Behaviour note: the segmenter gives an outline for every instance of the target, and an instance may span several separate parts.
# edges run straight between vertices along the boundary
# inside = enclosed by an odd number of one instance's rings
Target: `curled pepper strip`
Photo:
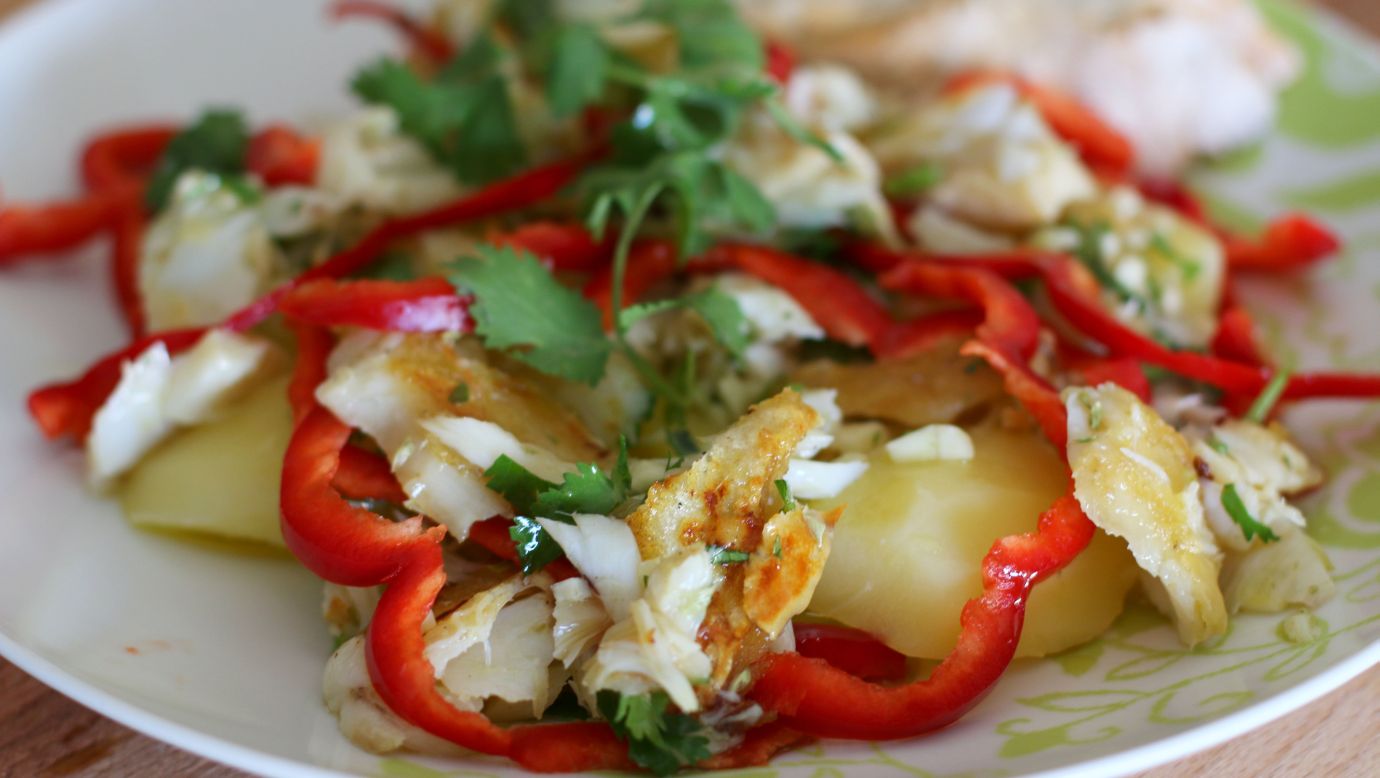
[[[906,676],[908,658],[862,630],[828,624],[798,623],[793,625],[797,653],[808,658],[817,658],[856,677],[870,681],[899,681]]]
[[[507,232],[493,231],[486,237],[489,243],[499,246],[506,246],[531,253],[550,269],[557,271],[581,272],[594,270],[607,263],[612,254],[612,246],[609,240],[596,241],[589,231],[580,225],[549,221],[539,221],[526,224]]]
[[[360,18],[378,20],[391,26],[410,43],[415,51],[434,64],[441,64],[451,60],[455,53],[454,48],[448,39],[439,31],[427,26],[400,9],[386,3],[373,0],[339,0],[330,7],[330,15],[337,20]]]
[[[957,336],[972,334],[984,319],[980,312],[966,309],[936,313],[897,323],[890,327],[874,350],[878,360],[903,359],[928,351],[941,341]]]
[[[106,192],[120,188],[141,190],[166,149],[167,145],[177,133],[177,126],[168,124],[150,124],[117,129],[93,138],[84,149],[81,158],[81,171],[84,184],[91,192]]]
[[[12,264],[32,255],[64,252],[85,243],[110,227],[126,194],[94,193],[79,199],[35,206],[13,205],[0,209],[0,266]]]
[[[976,704],[999,679],[1013,658],[1020,636],[1027,599],[1033,586],[1070,562],[1090,542],[1094,529],[1071,494],[1061,498],[1040,517],[1037,532],[1003,538],[995,543],[982,562],[983,594],[965,605],[961,615],[961,629],[957,645],[927,679],[892,688],[867,682],[818,658],[808,658],[798,654],[769,654],[759,666],[759,676],[747,694],[766,709],[776,711],[785,725],[814,736],[870,740],[882,740],[912,737],[951,723]]]
[[[271,125],[256,133],[251,139],[246,152],[245,167],[257,176],[269,187],[292,185],[310,185],[315,181],[320,151],[319,141],[299,134],[290,127],[283,125]]]
[[[290,319],[318,327],[353,326],[376,330],[398,332],[439,332],[468,330],[471,323],[465,303],[446,280],[438,277],[403,282],[376,280],[339,281],[327,279],[309,281],[290,290],[279,301],[278,309]]]

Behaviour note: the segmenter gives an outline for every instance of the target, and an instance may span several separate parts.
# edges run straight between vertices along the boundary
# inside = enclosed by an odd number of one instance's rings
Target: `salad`
[[[1283,215],[1256,236],[1217,227],[1186,187],[1137,163],[1142,150],[1070,94],[1007,70],[961,69],[920,95],[764,39],[724,0],[441,0],[426,19],[355,0],[335,4],[336,16],[388,23],[407,43],[406,55],[365,64],[349,86],[363,105],[356,114],[315,127],[252,126],[240,110],[216,106],[183,126],[130,125],[96,136],[81,153],[82,194],[63,203],[0,203],[0,263],[58,260],[90,239],[110,238],[113,295],[129,327],[129,343],[74,378],[34,390],[28,409],[43,434],[85,446],[88,484],[119,499],[131,523],[285,547],[324,582],[322,614],[337,647],[324,662],[323,699],[346,737],[368,751],[499,755],[533,771],[745,767],[818,738],[914,738],[959,719],[1017,659],[1057,654],[1103,634],[1131,596],[1149,599],[1189,646],[1223,635],[1235,614],[1316,607],[1334,592],[1327,559],[1292,500],[1325,478],[1276,419],[1284,404],[1311,398],[1380,398],[1380,375],[1293,373],[1271,363],[1232,284],[1239,274],[1300,272],[1340,248],[1328,229],[1302,214]]]

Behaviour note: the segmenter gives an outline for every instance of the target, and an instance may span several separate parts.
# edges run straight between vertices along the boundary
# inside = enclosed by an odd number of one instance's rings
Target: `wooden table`
[[[207,778],[238,778],[244,774],[143,736],[97,714],[48,689],[8,663],[0,659],[0,778],[26,778],[33,776],[197,775]],[[1376,667],[1331,694],[1279,720],[1218,747],[1143,774],[1140,778],[1167,778],[1183,776],[1364,776],[1380,770],[1380,669]],[[1380,0],[1321,0],[1325,4],[1380,36]],[[0,16],[34,0],[0,0]]]

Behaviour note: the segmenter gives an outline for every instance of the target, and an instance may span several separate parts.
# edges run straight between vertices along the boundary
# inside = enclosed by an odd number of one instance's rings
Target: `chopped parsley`
[[[1230,454],[1230,450],[1227,444],[1215,435],[1211,435],[1207,441],[1207,445],[1216,452],[1225,456]]]
[[[1185,281],[1193,281],[1200,273],[1202,268],[1201,263],[1185,255],[1176,249],[1162,233],[1156,232],[1151,238],[1150,247],[1153,251],[1170,260],[1179,267]]]
[[[1274,408],[1282,397],[1288,386],[1291,376],[1288,371],[1281,370],[1276,372],[1257,398],[1253,402],[1245,416],[1247,420],[1260,424],[1265,423]]]
[[[245,172],[245,159],[249,142],[249,132],[243,115],[236,110],[214,109],[205,112],[194,122],[183,129],[170,140],[155,168],[145,194],[146,205],[153,213],[162,210],[170,199],[178,177],[187,170],[196,169],[220,175],[231,190],[241,193],[248,184],[237,178]]]
[[[750,560],[751,556],[749,552],[743,551],[721,546],[711,545],[707,547],[710,556],[711,563],[724,566],[744,563]]]
[[[469,385],[464,382],[460,382],[452,390],[448,398],[451,403],[456,404],[460,404],[468,402],[470,398],[470,392]]]
[[[782,541],[780,536],[778,536],[774,539],[773,556],[778,559],[782,558]]]
[[[1223,486],[1221,497],[1221,503],[1234,523],[1240,527],[1246,540],[1250,541],[1257,536],[1261,538],[1263,542],[1272,542],[1280,539],[1269,527],[1252,516],[1239,494],[1234,483]]]
[[[776,479],[775,486],[782,502],[782,512],[789,512],[794,511],[796,507],[796,502],[791,492],[789,485],[785,479]]]
[[[903,199],[915,198],[937,185],[943,178],[943,168],[935,162],[925,162],[888,177],[883,184],[883,191],[889,197]]]
[[[640,766],[662,776],[668,775],[709,757],[710,753],[703,725],[693,717],[668,710],[670,704],[668,695],[661,691],[640,695],[624,695],[608,690],[600,690],[595,698],[599,713],[609,722],[618,737],[628,743],[630,758]]]

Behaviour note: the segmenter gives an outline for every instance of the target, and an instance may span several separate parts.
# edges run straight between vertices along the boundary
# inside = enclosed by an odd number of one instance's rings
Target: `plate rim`
[[[159,714],[127,700],[66,669],[0,630],[0,656],[29,676],[72,701],[142,735],[200,757],[252,774],[288,778],[349,778],[355,774],[280,756],[219,737]],[[1220,745],[1310,705],[1380,664],[1380,637],[1328,668],[1298,684],[1206,723],[1117,752],[1035,772],[1012,774],[1012,778],[1082,778],[1123,776],[1163,766]],[[1348,38],[1372,65],[1380,69],[1380,48],[1377,38],[1331,8],[1291,0],[1293,4],[1309,15],[1327,35]],[[0,19],[0,42],[25,35],[26,28],[85,0],[39,0],[27,3]]]

